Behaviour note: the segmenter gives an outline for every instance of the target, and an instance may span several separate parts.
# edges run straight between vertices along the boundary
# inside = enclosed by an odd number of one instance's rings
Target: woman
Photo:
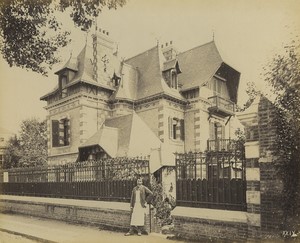
[[[138,178],[140,179],[137,179],[137,186],[133,188],[131,198],[130,205],[131,213],[131,219],[130,228],[129,232],[124,235],[128,236],[133,234],[133,231],[136,226],[138,233],[139,237],[144,227],[145,216],[146,210],[146,199],[150,196],[151,198],[153,194],[146,186],[142,185],[142,178]]]

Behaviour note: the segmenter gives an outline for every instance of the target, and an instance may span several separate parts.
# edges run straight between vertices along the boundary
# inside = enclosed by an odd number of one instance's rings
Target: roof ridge
[[[216,47],[217,47],[214,40],[211,41],[200,45],[199,45],[185,51],[179,53],[179,55],[193,50],[197,48],[203,47],[203,46],[214,43]],[[217,49],[219,56],[220,54],[218,50],[218,47]]]
[[[125,64],[126,62],[127,61],[128,61],[141,55],[156,48],[158,47],[156,46],[153,47],[138,54],[136,54],[136,55],[124,60]]]

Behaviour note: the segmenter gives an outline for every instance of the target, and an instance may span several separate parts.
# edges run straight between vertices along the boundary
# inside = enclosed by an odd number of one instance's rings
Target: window
[[[194,89],[184,92],[183,95],[186,99],[191,99],[199,97],[199,89],[197,88],[198,89]]]
[[[221,79],[216,78],[214,77],[208,84],[208,88],[212,90],[215,96],[216,95],[223,97],[227,99],[229,99],[229,96],[227,88],[226,81]]]
[[[177,72],[176,74],[175,70],[172,70],[171,73],[171,88],[173,88],[177,89],[178,87]]]
[[[171,70],[164,71],[163,76],[166,82],[170,88],[178,89],[178,81],[177,74],[175,69],[171,69]]]
[[[68,82],[68,76],[65,74],[61,74],[60,77],[59,87],[60,89],[61,98],[63,98],[67,96],[67,91],[66,86]]]
[[[52,147],[55,147],[66,146],[70,145],[70,120],[66,118],[65,119],[57,120],[52,120]]]
[[[169,137],[174,140],[180,139],[180,140],[184,141],[185,136],[184,129],[184,120],[182,119],[175,118],[169,117]]]

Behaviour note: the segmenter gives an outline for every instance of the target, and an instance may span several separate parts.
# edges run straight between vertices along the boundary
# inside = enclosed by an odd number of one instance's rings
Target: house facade
[[[233,123],[239,83],[240,73],[223,61],[214,41],[196,47],[184,52],[178,52],[171,42],[162,45],[158,44],[152,48],[128,59],[120,59],[115,43],[110,39],[107,30],[98,30],[93,36],[92,44],[87,43],[77,57],[71,57],[63,67],[57,71],[58,83],[54,90],[41,97],[47,104],[48,157],[49,164],[56,164],[109,157],[142,156],[163,157],[154,154],[164,152],[169,154],[156,168],[172,163],[173,158],[170,154],[188,152],[203,152],[209,150],[226,150],[234,133]]]

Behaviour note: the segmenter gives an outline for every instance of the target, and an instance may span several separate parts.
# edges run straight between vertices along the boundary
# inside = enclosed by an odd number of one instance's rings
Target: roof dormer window
[[[61,98],[63,98],[67,96],[67,90],[66,86],[68,83],[68,76],[66,72],[59,75],[59,88],[61,96]]]
[[[178,82],[177,73],[175,69],[171,69],[163,72],[163,76],[166,82],[170,88],[178,89]]]

